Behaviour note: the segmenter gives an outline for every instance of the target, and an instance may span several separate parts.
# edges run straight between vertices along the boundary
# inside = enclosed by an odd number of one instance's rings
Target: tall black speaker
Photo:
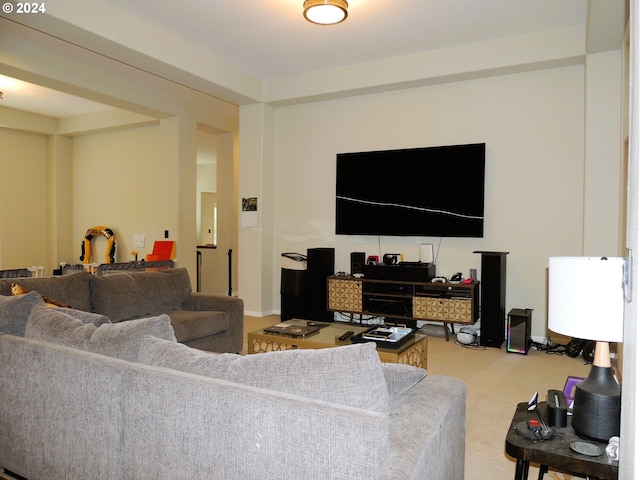
[[[474,251],[481,254],[481,282],[480,286],[481,298],[481,312],[480,345],[484,346],[500,348],[505,339],[505,314],[506,292],[506,256],[509,252]]]
[[[282,268],[281,273],[281,320],[283,321],[295,318],[304,318],[305,314],[305,296],[306,270],[298,270]]]
[[[333,275],[335,271],[335,248],[314,248],[307,250],[307,264],[305,294],[305,319],[329,322],[333,321],[334,313],[327,310],[327,277]]]

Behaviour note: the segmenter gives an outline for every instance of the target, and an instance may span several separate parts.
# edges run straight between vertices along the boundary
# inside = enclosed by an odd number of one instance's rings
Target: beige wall
[[[48,187],[47,136],[15,130],[0,128],[0,269],[22,268],[32,266],[49,266],[48,256],[50,237],[48,229],[48,218],[47,201]]]
[[[154,240],[164,239],[164,230],[169,230],[169,239],[176,239],[178,224],[178,162],[166,144],[166,137],[163,124],[74,137],[72,150],[73,164],[73,232],[78,245],[74,245],[74,258],[65,261],[78,264],[81,242],[87,229],[98,224],[113,229],[117,239],[116,261],[123,262],[133,260],[132,250],[138,251],[140,260],[152,252]],[[92,240],[92,262],[103,263],[106,249],[106,237],[97,237]],[[133,233],[144,234],[146,239],[144,248],[133,247]]]
[[[186,117],[156,120],[136,117],[133,121],[119,121],[124,117],[116,114],[108,125],[89,116],[79,123],[90,133],[74,132],[72,136],[56,135],[55,130],[67,125],[69,121],[47,122],[43,133],[31,133],[20,130],[29,124],[29,114],[19,113],[16,129],[0,128],[1,161],[0,170],[0,268],[18,268],[34,265],[44,265],[48,274],[62,262],[80,264],[81,244],[87,229],[94,226],[107,226],[115,232],[117,244],[115,260],[121,262],[134,260],[131,250],[138,251],[140,260],[152,251],[154,240],[164,239],[164,232],[168,229],[170,239],[177,241],[177,265],[188,268],[195,288],[197,230],[196,213],[197,179],[196,156],[197,145],[196,136],[197,124]],[[215,263],[224,265],[219,272],[213,272],[214,280],[227,288],[227,249],[236,249],[235,222],[236,174],[237,152],[234,146],[234,133],[217,133],[223,174],[228,180],[220,191],[225,211],[219,218],[222,224],[221,247],[225,257]],[[98,235],[92,241],[91,262],[105,262],[107,238]],[[141,248],[133,246],[133,233],[146,235],[145,246]],[[11,123],[11,115],[6,115],[3,123]]]
[[[166,131],[176,129],[164,120],[156,125],[90,134],[72,138],[53,135],[43,135],[8,129],[0,129],[0,141],[3,145],[1,170],[2,254],[0,266],[4,268],[18,268],[33,265],[44,265],[49,273],[61,262],[80,263],[81,243],[87,229],[93,226],[107,226],[113,230],[117,238],[116,261],[132,261],[133,233],[146,234],[145,248],[136,248],[142,258],[152,251],[154,240],[162,239],[166,228],[174,240],[178,234],[178,160],[167,144],[172,136]],[[99,236],[92,241],[92,261],[103,263],[106,251],[106,238]]]

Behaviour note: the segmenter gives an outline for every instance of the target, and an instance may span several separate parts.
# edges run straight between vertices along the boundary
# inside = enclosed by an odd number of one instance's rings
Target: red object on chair
[[[176,255],[175,248],[175,241],[162,240],[160,241],[155,241],[152,253],[145,256],[146,261],[170,260],[174,260]]]

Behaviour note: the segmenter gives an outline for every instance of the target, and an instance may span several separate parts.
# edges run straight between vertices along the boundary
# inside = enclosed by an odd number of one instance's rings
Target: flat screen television
[[[347,235],[461,237],[482,238],[484,231],[485,150],[485,143],[474,144],[337,154],[336,169],[336,194],[335,233]]]

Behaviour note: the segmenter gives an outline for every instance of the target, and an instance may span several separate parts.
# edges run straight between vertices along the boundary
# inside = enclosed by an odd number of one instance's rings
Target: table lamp
[[[577,434],[587,439],[606,442],[610,437],[619,435],[620,425],[621,388],[613,374],[609,350],[609,342],[623,342],[624,296],[624,275],[625,259],[616,257],[550,257],[549,262],[549,329],[563,335],[596,342],[593,366],[587,379],[577,384],[574,399],[572,426]]]

